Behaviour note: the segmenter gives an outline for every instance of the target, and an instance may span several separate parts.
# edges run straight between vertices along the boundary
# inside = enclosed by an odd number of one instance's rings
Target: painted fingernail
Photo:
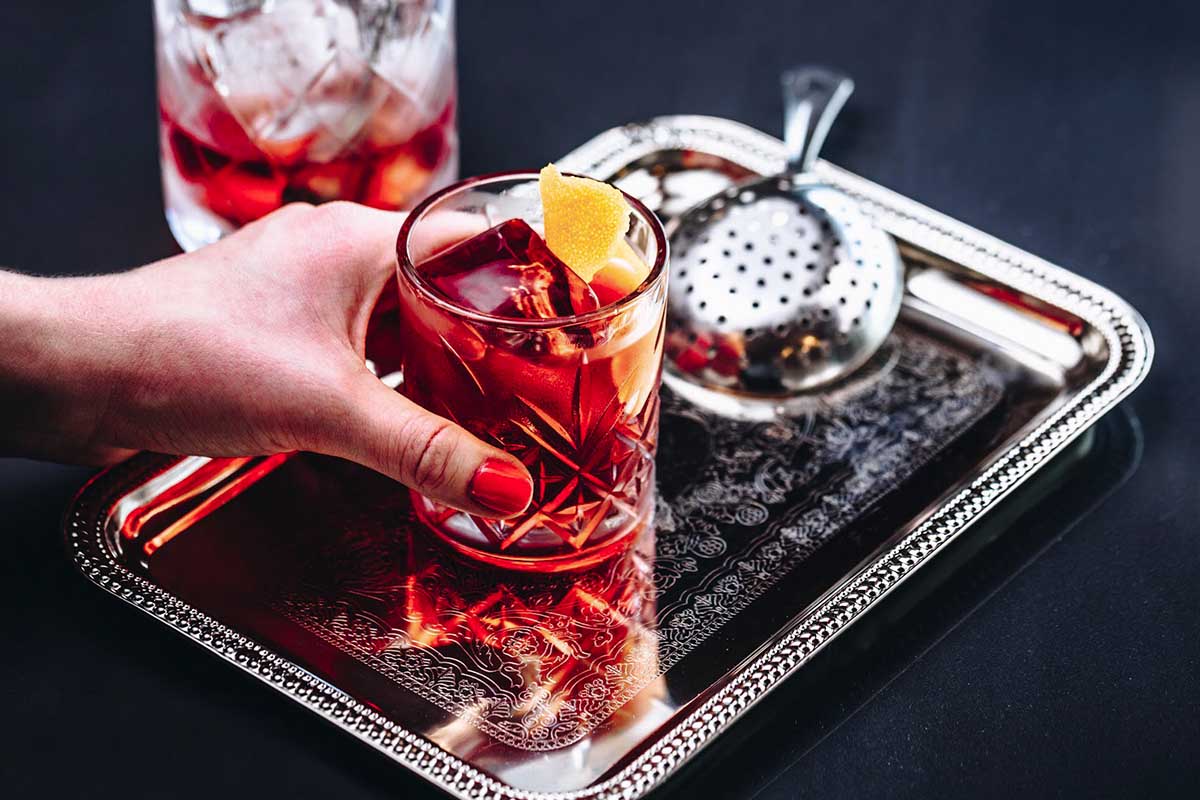
[[[531,481],[525,472],[513,463],[503,459],[489,458],[477,469],[472,478],[468,490],[472,499],[502,517],[507,517],[521,512],[529,505],[533,489]]]

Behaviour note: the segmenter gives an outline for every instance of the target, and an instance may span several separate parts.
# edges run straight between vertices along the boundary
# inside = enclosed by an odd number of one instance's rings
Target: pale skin
[[[107,464],[140,450],[212,456],[242,456],[306,450],[358,461],[444,504],[487,516],[498,516],[473,498],[469,488],[476,471],[489,459],[507,461],[528,478],[521,463],[448,421],[424,410],[383,384],[366,368],[364,349],[368,317],[395,265],[395,241],[403,216],[345,203],[318,206],[290,205],[201,250],[114,275],[55,279],[0,272],[0,411],[7,423],[0,431],[0,453],[80,463]]]

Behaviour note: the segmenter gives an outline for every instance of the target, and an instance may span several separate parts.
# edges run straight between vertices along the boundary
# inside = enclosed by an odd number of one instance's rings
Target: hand
[[[39,279],[0,273],[0,337],[11,344],[0,357],[0,404],[17,424],[0,438],[30,455],[76,460],[109,460],[140,448],[178,454],[237,456],[308,450],[354,460],[387,475],[444,504],[489,517],[517,514],[529,503],[532,487],[526,470],[514,457],[483,443],[452,422],[433,415],[382,384],[363,364],[367,320],[395,264],[394,244],[402,216],[344,203],[320,206],[289,205],[209,247],[118,275],[73,279]]]

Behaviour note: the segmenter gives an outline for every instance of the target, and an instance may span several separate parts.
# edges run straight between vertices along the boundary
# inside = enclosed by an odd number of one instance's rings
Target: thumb
[[[518,514],[528,506],[532,495],[532,482],[525,467],[512,456],[479,440],[460,426],[430,412],[380,382],[377,377],[364,369],[351,391],[349,416],[328,435],[321,452],[344,457],[383,473],[439,503],[487,518],[503,518]]]

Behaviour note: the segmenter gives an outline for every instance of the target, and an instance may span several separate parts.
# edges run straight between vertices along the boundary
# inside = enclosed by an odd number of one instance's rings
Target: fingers
[[[419,264],[443,249],[483,232],[489,227],[487,218],[481,214],[448,209],[446,210],[432,210],[422,217],[420,225],[414,225],[407,243],[409,255],[414,264]]]
[[[316,224],[308,215],[314,215],[328,225],[330,236],[341,246],[354,248],[358,257],[353,260],[369,269],[372,282],[380,283],[392,274],[396,264],[397,239],[407,213],[384,211],[351,203],[333,202],[295,215],[294,224],[302,235]],[[421,225],[415,227],[408,240],[409,254],[417,264],[443,249],[484,231],[489,227],[487,218],[481,214],[452,210],[433,210],[423,217]],[[284,207],[279,214],[291,207]]]
[[[533,485],[525,467],[512,456],[484,443],[457,425],[433,414],[384,385],[365,369],[349,395],[351,406],[342,424],[332,426],[321,451],[353,460],[391,477],[439,503],[488,518],[504,518],[520,513],[529,505]]]
[[[316,288],[324,299],[332,297],[331,286],[341,285],[351,292],[340,296],[349,305],[348,332],[357,350],[364,352],[368,323],[372,312],[391,285],[392,298],[383,298],[384,303],[395,301],[395,287],[391,282],[397,265],[397,239],[406,215],[401,212],[388,212],[348,203],[333,203],[308,210],[324,219],[326,237],[337,243],[338,249],[351,248],[349,253],[325,253],[317,257],[323,276]],[[482,215],[451,210],[441,211],[434,210],[407,240],[411,254],[415,240],[423,242],[418,263],[434,253],[485,230],[488,222]],[[303,219],[298,219],[296,225],[304,225]]]

